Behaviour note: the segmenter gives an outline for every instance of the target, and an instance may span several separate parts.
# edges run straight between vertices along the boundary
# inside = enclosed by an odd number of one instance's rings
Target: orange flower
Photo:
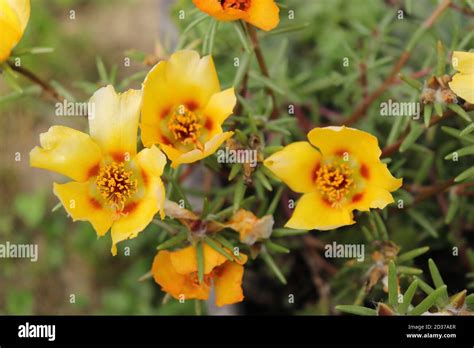
[[[162,290],[168,293],[176,299],[193,299],[208,300],[212,284],[214,284],[216,297],[215,301],[217,306],[222,306],[235,303],[242,301],[244,297],[241,285],[244,271],[243,265],[247,259],[246,255],[241,254],[241,260],[230,261],[224,256],[206,244],[203,244],[204,266],[204,280],[199,284],[198,275],[197,254],[196,247],[190,246],[180,250],[172,252],[168,251],[160,251],[155,257],[152,268],[152,273],[155,280],[162,288]]]
[[[193,0],[193,2],[200,10],[221,21],[228,21],[243,20],[257,27],[266,31],[274,29],[279,23],[279,9],[274,0]]]

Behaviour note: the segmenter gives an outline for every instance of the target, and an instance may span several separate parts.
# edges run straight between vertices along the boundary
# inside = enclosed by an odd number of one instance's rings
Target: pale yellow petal
[[[100,145],[104,153],[119,157],[131,157],[135,155],[136,151],[138,124],[141,102],[141,91],[135,90],[130,90],[121,94],[116,93],[113,86],[109,85],[96,91],[90,100],[90,102],[94,110],[94,115],[89,117],[90,136]]]
[[[60,126],[53,126],[47,132],[40,135],[40,141],[41,147],[35,147],[30,153],[30,166],[50,170],[67,176],[76,181],[86,181],[92,176],[96,175],[102,155],[100,149],[96,143],[86,134],[68,127]]]
[[[452,64],[455,70],[456,70],[462,73],[469,74],[474,74],[474,52],[470,52],[454,51],[452,57]]]

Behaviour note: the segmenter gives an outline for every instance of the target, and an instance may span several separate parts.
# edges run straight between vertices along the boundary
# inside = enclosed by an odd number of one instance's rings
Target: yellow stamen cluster
[[[221,5],[224,10],[231,8],[233,9],[237,9],[243,11],[247,11],[250,6],[250,0],[221,0]]]
[[[199,118],[191,111],[181,106],[172,114],[170,119],[168,122],[168,128],[173,135],[175,140],[180,142],[183,144],[195,144],[198,148],[202,146],[198,140],[202,126],[199,122]]]
[[[343,198],[348,195],[351,189],[354,184],[354,180],[352,178],[352,171],[347,164],[341,164],[337,165],[331,164],[324,164],[316,172],[316,183],[324,198],[328,200],[332,205],[336,205]]]
[[[96,179],[96,184],[99,191],[102,196],[106,201],[109,204],[113,207],[119,210],[123,210],[126,200],[132,196],[137,190],[137,180],[133,180],[131,171],[126,171],[124,167],[124,163],[114,163],[102,167]]]

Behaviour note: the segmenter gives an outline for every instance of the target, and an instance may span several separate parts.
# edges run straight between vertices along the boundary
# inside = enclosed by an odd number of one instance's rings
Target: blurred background
[[[52,125],[61,124],[87,131],[87,118],[55,116],[54,101],[25,79],[20,77],[23,93],[16,93],[0,78],[0,243],[36,243],[39,247],[39,261],[0,259],[0,314],[194,314],[194,303],[170,300],[163,304],[163,294],[152,280],[137,281],[150,270],[157,243],[157,226],[151,224],[138,238],[122,243],[132,249],[131,255],[112,257],[110,253],[110,236],[98,239],[90,224],[83,222],[72,223],[62,208],[52,211],[58,202],[52,193],[52,182],[64,182],[64,177],[28,166],[28,153],[39,141],[39,135]],[[294,10],[297,24],[304,24],[306,29],[285,34],[261,34],[261,40],[272,79],[283,92],[278,97],[283,109],[290,103],[297,105],[305,122],[314,125],[329,125],[350,113],[355,104],[381,83],[402,51],[407,40],[437,5],[437,1],[357,0],[321,0],[317,1],[291,0],[283,2],[281,27],[293,22],[288,17],[288,9]],[[190,0],[32,0],[31,16],[25,35],[15,51],[33,47],[49,47],[55,49],[52,53],[24,55],[22,65],[50,83],[68,99],[86,101],[96,89],[108,83],[114,84],[119,91],[139,87],[152,64],[172,53],[179,40],[181,32],[197,15]],[[300,237],[289,238],[284,242],[293,252],[275,259],[287,276],[288,284],[283,286],[259,260],[246,267],[244,279],[245,301],[230,309],[230,313],[257,314],[331,314],[335,304],[351,303],[360,295],[371,260],[362,268],[354,269],[344,260],[322,260],[322,244],[336,240],[341,243],[364,243],[359,226],[315,234],[302,245]],[[433,239],[429,229],[398,214],[390,219],[388,226],[391,239],[405,251],[427,245],[432,249],[411,265],[425,270],[428,256],[435,259],[453,293],[473,285],[466,275],[474,268],[473,237],[474,202],[471,195],[464,197],[461,211],[447,224],[437,202],[433,200],[422,206],[420,212],[439,232],[439,238]],[[425,78],[436,64],[436,41],[442,39],[448,50],[474,47],[472,18],[451,8],[418,46],[405,70]],[[461,172],[461,168],[437,168],[438,158],[461,146],[451,139],[437,138],[432,134],[426,145],[433,156],[424,173],[420,173],[420,161],[426,157],[426,151],[409,152],[390,165],[395,175],[417,185],[430,184],[434,173]],[[223,88],[231,85],[234,79],[233,57],[241,57],[242,50],[232,28],[225,23],[219,26],[214,50],[216,65]],[[379,103],[375,103],[359,127],[376,135],[383,147],[387,142],[393,121],[379,117]],[[391,87],[385,99],[417,100],[417,93],[399,82]],[[196,46],[208,27],[198,25],[187,46]],[[364,301],[370,303],[384,296],[383,286],[379,285]],[[288,127],[292,139],[304,139],[304,131],[293,125]],[[262,84],[251,80],[249,87],[257,101]],[[452,260],[452,246],[463,246],[463,257]],[[281,227],[287,217],[279,210],[276,226]],[[344,56],[357,63],[346,67],[341,63]],[[185,9],[187,16],[179,20],[179,11]],[[397,12],[404,10],[404,19],[397,19]],[[295,303],[288,303],[289,294],[294,294]],[[401,192],[399,197],[409,197],[409,193]],[[130,66],[123,63],[130,58]]]

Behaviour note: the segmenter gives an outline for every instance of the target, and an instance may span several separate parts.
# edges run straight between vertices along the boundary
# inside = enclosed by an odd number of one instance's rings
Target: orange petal
[[[208,283],[204,282],[201,284],[194,282],[188,275],[184,275],[177,272],[172,263],[171,256],[172,253],[168,251],[160,251],[155,257],[152,267],[152,272],[154,279],[162,288],[162,290],[168,293],[177,299],[184,296],[184,300],[195,298],[205,300],[209,297],[210,287]]]
[[[171,261],[176,271],[181,274],[187,274],[198,271],[197,262],[197,258],[196,249],[193,245],[185,248],[171,253]],[[203,245],[204,257],[204,274],[209,274],[216,267],[224,263],[227,259],[221,254],[206,244]]]
[[[242,280],[244,271],[244,267],[234,262],[227,262],[219,268],[216,276],[214,279],[214,283],[216,295],[216,305],[221,306],[241,302],[244,298],[242,287]]]
[[[250,7],[247,12],[248,16],[246,21],[257,27],[266,31],[271,30],[278,26],[279,22],[279,15],[280,9],[276,4],[274,0],[259,0],[257,1],[252,1]]]

